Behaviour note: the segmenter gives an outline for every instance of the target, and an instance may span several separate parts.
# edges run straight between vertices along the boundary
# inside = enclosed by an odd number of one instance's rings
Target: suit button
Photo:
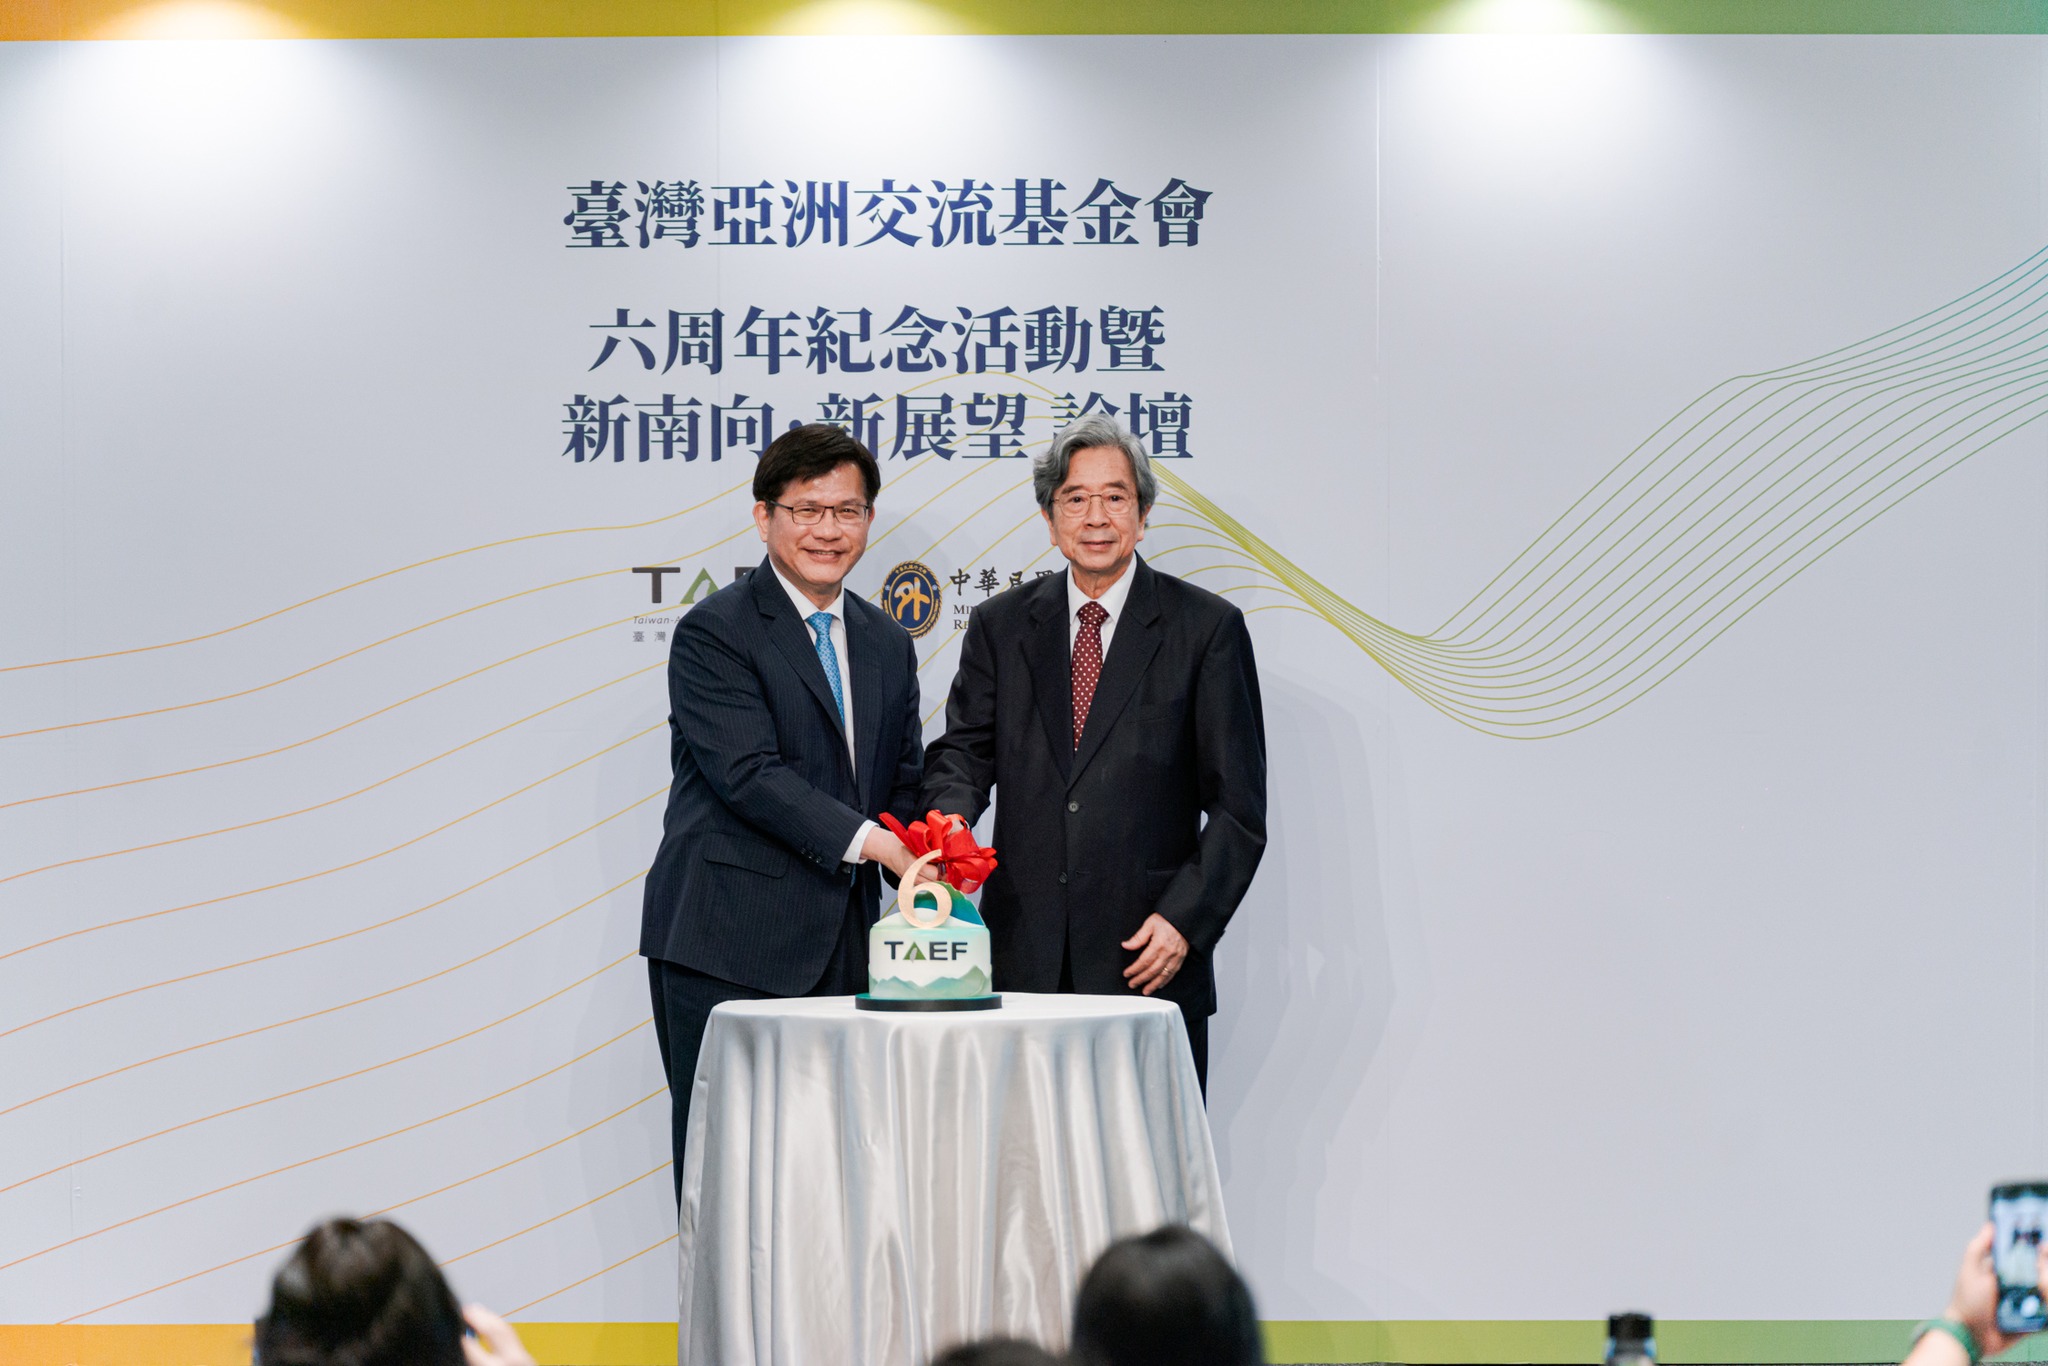
[[[1058,876],[1058,882],[1061,884],[1066,884],[1068,880],[1068,874],[1063,870]]]
[[[1080,804],[1077,800],[1070,800],[1067,805],[1067,810],[1071,813],[1079,812]]]

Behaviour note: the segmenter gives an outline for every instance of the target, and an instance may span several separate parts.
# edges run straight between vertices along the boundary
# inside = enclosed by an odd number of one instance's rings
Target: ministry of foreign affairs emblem
[[[883,587],[883,605],[892,619],[913,637],[921,637],[930,631],[938,620],[942,592],[940,582],[932,570],[920,562],[910,561],[898,565],[889,572]]]

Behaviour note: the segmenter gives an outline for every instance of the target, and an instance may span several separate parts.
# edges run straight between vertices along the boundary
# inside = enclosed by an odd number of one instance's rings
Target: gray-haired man
[[[935,808],[976,821],[999,793],[994,843],[1002,858],[981,903],[992,938],[995,982],[1009,991],[1159,994],[1181,1006],[1196,1064],[1206,1088],[1208,1016],[1216,1009],[1211,953],[1251,882],[1265,843],[1266,770],[1261,703],[1252,646],[1242,612],[1223,598],[1153,569],[1135,556],[1157,488],[1139,441],[1113,420],[1090,417],[1063,429],[1033,467],[1036,497],[1068,570],[1012,589],[981,604],[969,622],[947,707],[945,736],[927,750],[921,809]]]

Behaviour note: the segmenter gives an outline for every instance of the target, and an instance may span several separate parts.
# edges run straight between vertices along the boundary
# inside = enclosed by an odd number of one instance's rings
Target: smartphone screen
[[[1999,1289],[1997,1324],[2006,1333],[2032,1333],[2048,1327],[2048,1312],[2038,1280],[2038,1258],[2044,1230],[2048,1225],[2048,1182],[2022,1182],[1996,1186],[1991,1193],[1990,1214],[1994,1229],[1992,1256]]]

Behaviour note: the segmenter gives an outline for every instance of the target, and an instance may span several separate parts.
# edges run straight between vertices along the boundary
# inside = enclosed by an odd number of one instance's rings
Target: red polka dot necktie
[[[1073,729],[1074,747],[1078,749],[1103,664],[1101,627],[1110,614],[1098,603],[1090,600],[1077,609],[1080,625],[1072,655]]]

